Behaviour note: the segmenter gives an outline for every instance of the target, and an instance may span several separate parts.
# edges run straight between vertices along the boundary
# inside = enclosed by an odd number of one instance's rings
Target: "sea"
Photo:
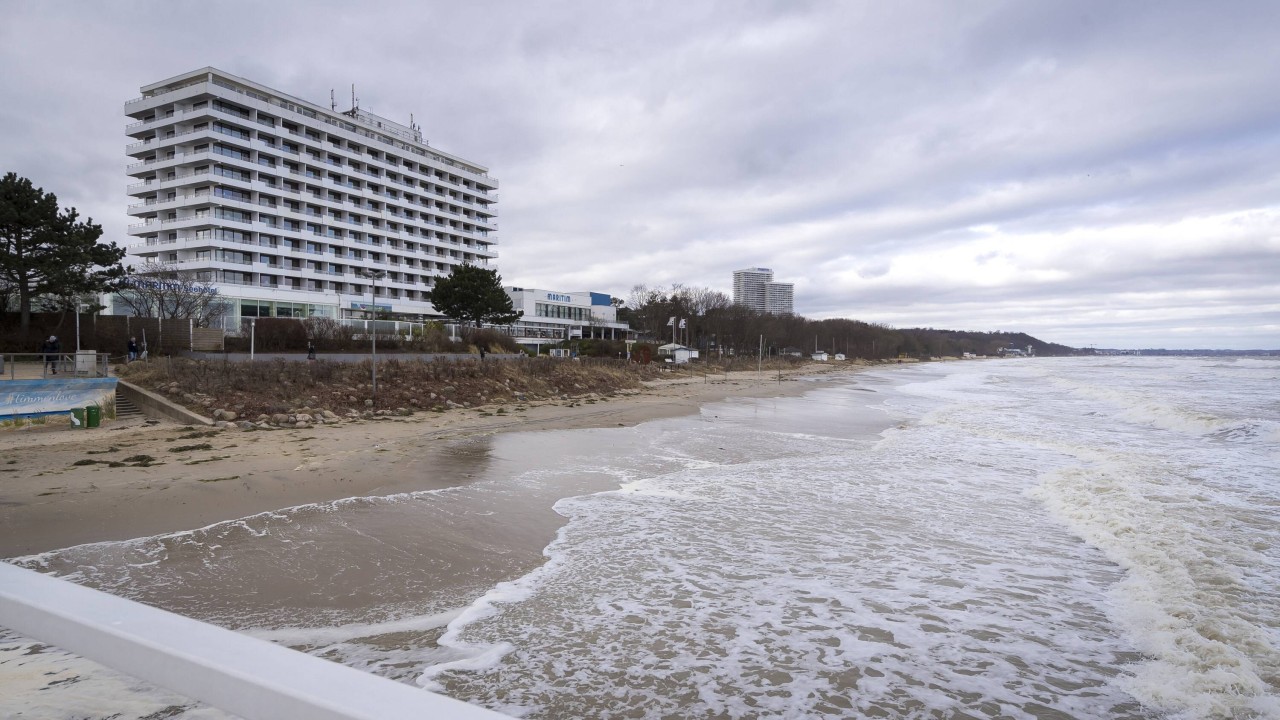
[[[954,361],[886,366],[847,376],[806,379],[801,395],[709,403],[696,415],[615,428],[501,434],[455,441],[439,471],[457,475],[454,488],[285,509],[182,533],[75,547],[12,561],[524,718],[1280,718],[1280,357],[1121,357]],[[0,636],[0,685],[10,686],[0,714],[19,718],[221,718],[222,714],[12,634]]]

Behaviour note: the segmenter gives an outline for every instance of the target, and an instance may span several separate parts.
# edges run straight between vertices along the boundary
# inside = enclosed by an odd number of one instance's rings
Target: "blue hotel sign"
[[[556,293],[547,292],[546,297],[548,300],[567,303],[572,302],[572,296],[568,294]]]

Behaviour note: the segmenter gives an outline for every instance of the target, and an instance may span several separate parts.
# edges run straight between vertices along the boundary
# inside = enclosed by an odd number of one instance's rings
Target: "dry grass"
[[[659,368],[609,360],[566,361],[542,358],[516,361],[435,360],[391,359],[378,363],[378,395],[373,395],[369,362],[346,363],[321,360],[312,362],[278,360],[246,363],[177,359],[131,364],[119,369],[125,380],[165,394],[173,401],[205,414],[221,408],[251,419],[263,414],[288,413],[303,408],[332,411],[342,416],[350,411],[385,410],[445,410],[452,406],[480,406],[595,394],[606,395],[638,387],[643,380],[659,376]]]

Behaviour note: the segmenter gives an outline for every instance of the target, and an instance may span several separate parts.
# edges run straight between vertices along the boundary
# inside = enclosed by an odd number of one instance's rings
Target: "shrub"
[[[255,350],[263,352],[279,352],[306,348],[307,340],[307,327],[305,323],[291,318],[257,318],[255,325]]]

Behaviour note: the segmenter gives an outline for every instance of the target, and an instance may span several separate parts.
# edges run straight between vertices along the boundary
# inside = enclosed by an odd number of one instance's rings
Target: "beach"
[[[24,566],[326,657],[403,682],[414,683],[445,625],[494,586],[524,576],[546,562],[545,549],[568,520],[555,506],[566,497],[616,490],[623,478],[582,468],[582,447],[602,442],[608,459],[628,450],[616,433],[665,419],[695,416],[714,403],[795,397],[867,369],[857,364],[816,364],[788,372],[738,372],[708,377],[679,373],[618,394],[349,421],[294,430],[255,431],[127,420],[93,432],[43,427],[0,435],[0,492],[0,554]],[[69,720],[170,717],[182,720],[220,720],[231,716],[90,661],[9,632],[0,632],[0,715]],[[75,463],[114,457],[116,462],[142,455],[155,459],[143,467]],[[286,538],[300,525],[325,538]],[[109,578],[87,568],[108,569]],[[367,638],[350,644],[349,634]]]
[[[793,372],[742,372],[708,376],[679,373],[617,395],[458,409],[447,412],[351,421],[307,428],[248,432],[136,420],[112,423],[92,432],[45,427],[0,433],[0,557],[14,557],[87,543],[121,540],[192,529],[272,510],[351,497],[380,496],[446,487],[466,480],[466,472],[447,454],[433,451],[452,440],[504,432],[628,426],[652,420],[696,413],[703,404],[729,398],[784,396],[812,388],[795,380],[800,376],[828,376],[866,369],[861,364],[813,364]],[[109,465],[144,455],[151,460]]]
[[[185,503],[215,505],[203,516],[180,504],[168,530],[145,531],[113,516],[106,529],[127,537],[15,557],[10,562],[518,717],[773,718],[811,717],[1270,718],[1280,714],[1277,478],[1280,419],[1271,400],[1277,364],[1271,359],[1026,358],[1018,360],[930,363],[768,378],[659,380],[636,395],[508,409],[509,419],[487,409],[299,431],[230,432],[184,439],[173,425],[119,452],[164,451],[150,471],[234,473],[187,463],[174,447],[209,440],[211,457],[247,448],[242,466],[263,468],[247,485],[163,477],[191,492]],[[0,716],[76,720],[162,717],[207,720],[225,715],[26,638],[0,633]],[[90,498],[106,481],[72,461],[89,450],[43,439],[75,435],[69,431],[30,434]],[[47,544],[105,534],[61,518]],[[312,487],[263,502],[252,489],[272,483]],[[144,491],[116,488],[117,503],[143,505]],[[138,508],[105,511],[125,519]]]

